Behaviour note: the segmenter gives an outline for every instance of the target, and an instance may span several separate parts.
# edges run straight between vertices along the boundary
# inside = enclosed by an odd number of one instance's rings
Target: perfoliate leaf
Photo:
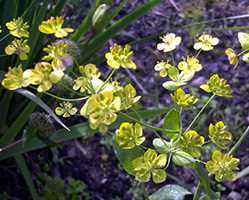
[[[176,132],[168,132],[166,131],[164,132],[166,136],[172,139],[176,139],[178,136],[180,132],[181,126],[180,112],[175,108],[172,108],[167,114],[165,117],[164,122],[163,128],[166,129],[174,130]]]
[[[186,195],[190,195],[191,193],[189,191],[182,187],[178,185],[166,185],[155,192],[151,195],[149,196],[149,200],[183,200]]]
[[[115,153],[119,160],[123,168],[128,174],[133,175],[134,175],[134,170],[132,162],[135,159],[143,155],[144,154],[144,150],[142,148],[136,147],[132,149],[121,149],[116,143],[114,146]]]
[[[249,33],[239,32],[238,35],[238,39],[240,43],[243,50],[249,49]]]

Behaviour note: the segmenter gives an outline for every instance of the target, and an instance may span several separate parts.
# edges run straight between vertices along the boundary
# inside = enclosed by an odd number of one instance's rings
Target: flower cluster
[[[211,160],[206,163],[206,167],[210,174],[214,174],[215,176],[216,181],[220,182],[223,181],[230,181],[234,180],[236,174],[235,173],[236,170],[238,170],[239,159],[235,158],[234,157],[223,153],[217,150],[212,153],[212,160]]]
[[[134,160],[132,163],[134,169],[136,180],[140,181],[141,182],[148,182],[151,178],[152,177],[153,182],[158,183],[164,182],[165,181],[167,176],[166,172],[161,168],[165,167],[165,166],[167,162],[167,158],[166,154],[160,154],[158,155],[156,151],[152,149],[148,149],[144,154],[144,155]]]
[[[36,63],[33,69],[27,69],[23,71],[21,63],[18,67],[10,67],[9,72],[5,75],[5,79],[2,81],[2,85],[7,89],[14,90],[31,85],[37,85],[37,92],[45,92],[51,89],[53,85],[57,83],[62,80],[66,66],[64,62],[65,58],[69,56],[68,50],[69,46],[67,42],[63,41],[59,41],[50,45],[43,49],[48,55],[44,56],[41,62]],[[30,48],[28,44],[28,39],[23,39],[29,37],[29,32],[28,30],[29,26],[22,18],[18,18],[6,23],[8,29],[10,34],[15,37],[9,45],[5,48],[5,52],[7,55],[11,55],[15,54],[19,56],[20,61],[28,60],[29,56]],[[66,32],[72,32],[73,29],[69,28],[61,28],[64,21],[63,17],[56,17],[42,23],[39,27],[40,31],[48,34],[53,33],[57,37],[63,37],[67,36]]]

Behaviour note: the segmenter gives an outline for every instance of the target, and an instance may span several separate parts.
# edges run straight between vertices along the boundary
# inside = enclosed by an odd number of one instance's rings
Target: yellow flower
[[[212,153],[212,160],[211,160],[206,163],[206,167],[208,171],[210,174],[214,174],[215,176],[216,181],[220,182],[225,181],[233,181],[236,175],[235,172],[236,171],[238,170],[238,167],[240,160],[229,155],[224,154],[217,150]]]
[[[230,143],[232,139],[232,135],[228,130],[227,132],[227,128],[224,123],[225,122],[219,121],[213,125],[212,122],[209,126],[209,137],[213,143],[217,145],[219,148],[224,149],[228,148],[228,146]]]
[[[141,96],[135,96],[137,95],[136,93],[136,89],[130,84],[126,85],[125,87],[117,89],[117,92],[115,92],[115,95],[120,97],[121,99],[121,110],[126,110],[133,106],[136,103],[140,100]]]
[[[49,46],[43,49],[49,55],[44,56],[42,59],[42,60],[47,61],[51,61],[51,64],[54,69],[66,70],[65,69],[65,65],[64,67],[62,59],[67,55],[68,46],[69,48],[68,44],[62,42],[58,42],[51,45],[47,45]]]
[[[29,69],[24,71],[23,76],[24,78],[29,84],[38,85],[37,91],[40,92],[44,92],[50,90],[55,83],[59,82],[62,78],[64,74],[63,71],[57,70],[53,70],[53,69],[50,63],[45,62],[41,62],[36,64],[34,69]]]
[[[93,129],[99,129],[100,132],[104,133],[109,129],[106,127],[110,125],[117,120],[117,112],[120,110],[121,106],[121,101],[120,97],[115,97],[112,91],[106,91],[101,93],[97,94],[91,96],[82,108],[80,112],[80,114],[84,116],[89,118],[90,127]]]
[[[188,56],[187,59],[182,61],[178,64],[178,68],[183,71],[184,71],[185,74],[189,74],[193,73],[194,74],[196,72],[200,71],[202,69],[202,65],[200,64],[198,59],[197,58]]]
[[[96,66],[95,64],[88,64],[84,66],[79,66],[79,71],[80,73],[88,78],[94,78],[92,77],[99,78],[101,76],[101,72],[99,70]]]
[[[167,176],[165,169],[161,169],[164,168],[167,162],[167,155],[165,154],[160,154],[158,155],[156,151],[152,149],[148,149],[144,154],[144,155],[133,160],[132,164],[134,169],[136,180],[140,181],[141,182],[148,182],[151,178],[152,177],[153,182],[157,183],[161,183],[165,181]]]
[[[140,145],[145,141],[145,137],[143,135],[143,130],[141,125],[137,123],[133,124],[131,123],[125,122],[121,124],[118,130],[116,130],[116,140],[119,146],[123,148],[124,149],[132,149]]]
[[[181,37],[177,36],[173,33],[169,33],[159,38],[163,41],[162,43],[158,43],[157,45],[157,49],[161,51],[168,52],[175,50],[180,44],[182,40]]]
[[[221,78],[220,78],[218,74],[215,74],[211,76],[207,83],[200,86],[200,88],[209,93],[212,93],[218,96],[228,97],[232,97],[232,92],[230,86],[225,79]]]
[[[133,52],[130,45],[125,45],[124,47],[120,46],[122,45],[114,44],[114,46],[110,48],[110,52],[107,52],[105,55],[106,60],[107,58],[107,64],[112,68],[117,69],[121,67],[131,69],[136,69],[136,65],[132,60]]]
[[[197,50],[209,51],[214,49],[214,45],[215,46],[219,43],[219,39],[215,37],[214,37],[211,35],[203,33],[198,39],[198,40],[194,45],[194,49]]]
[[[227,48],[229,49],[226,49],[225,53],[227,56],[230,64],[232,65],[236,65],[237,64],[239,60],[237,55],[233,49],[231,48]]]
[[[27,43],[27,40],[19,39],[15,39],[5,48],[5,52],[8,56],[9,55],[17,54],[19,56],[20,60],[26,60],[28,59],[28,55],[26,55],[30,52],[30,48]]]
[[[59,107],[56,107],[55,112],[58,115],[66,118],[76,114],[77,112],[77,108],[73,106],[73,104],[69,102],[63,102],[59,104]]]
[[[23,78],[23,72],[22,65],[17,66],[19,67],[9,68],[8,74],[5,74],[5,77],[2,82],[2,86],[9,90],[14,90],[18,89],[22,87],[27,87],[28,85],[28,84]]]
[[[160,73],[158,74],[162,77],[166,77],[168,74],[168,70],[172,67],[173,67],[172,65],[166,62],[163,61],[159,62],[155,65],[154,70]]]
[[[64,21],[63,17],[52,17],[46,21],[43,21],[41,25],[39,27],[39,31],[46,34],[53,34],[58,38],[63,38],[65,37],[70,33],[74,31],[74,29],[70,28],[62,28]]]
[[[18,17],[20,18],[14,19],[11,21],[6,23],[6,27],[7,27],[11,35],[12,35],[19,38],[25,37],[27,38],[29,37],[29,33],[28,31],[29,25],[25,22],[24,22],[22,18]]]
[[[0,34],[2,31],[2,27],[0,25]]]
[[[201,156],[201,150],[202,146],[205,142],[205,140],[203,136],[199,135],[196,131],[192,130],[190,130],[183,134],[183,135],[179,143],[179,147],[185,152],[186,152],[195,158],[197,158]]]
[[[174,95],[172,95],[172,98],[175,103],[180,106],[187,106],[194,105],[198,100],[199,99],[195,96],[190,94],[186,94],[184,90],[182,88],[178,88],[174,93]]]

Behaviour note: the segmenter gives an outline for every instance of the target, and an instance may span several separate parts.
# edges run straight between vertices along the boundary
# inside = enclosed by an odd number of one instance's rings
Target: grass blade
[[[32,102],[30,102],[20,114],[19,116],[12,124],[7,130],[1,138],[0,141],[0,147],[1,147],[5,146],[9,144],[14,140],[17,135],[21,130],[26,123],[29,118],[31,114],[34,110],[36,106],[36,104]]]
[[[33,199],[35,200],[39,200],[39,197],[36,191],[34,184],[32,180],[32,177],[30,171],[27,166],[25,160],[22,155],[19,155],[15,156],[15,158],[17,163],[17,167],[18,166],[25,180],[31,194]]]
[[[91,137],[99,131],[95,130],[92,130],[88,125],[88,123],[82,123],[70,127],[70,134],[64,129],[59,130],[53,133],[51,133],[51,136],[47,139],[53,143],[59,143],[68,141],[73,139],[80,138],[86,139],[90,137]],[[24,142],[20,141],[15,145],[11,145],[11,147],[6,149],[3,148],[0,152],[0,160],[6,159],[15,156],[19,154],[25,153],[43,148],[44,148],[48,145],[38,138],[32,138],[34,139]],[[160,109],[155,109],[144,111],[137,111],[141,117],[145,120],[154,118],[166,113],[169,110],[166,108],[158,108]],[[113,125],[111,128],[115,128],[116,127],[122,122],[127,121],[126,117],[125,119],[120,117]],[[132,112],[128,114],[131,116],[136,116],[136,113]]]
[[[80,63],[85,63],[91,56],[93,54],[104,46],[107,41],[114,36],[121,30],[128,26],[131,23],[143,15],[150,10],[159,3],[160,3],[160,0],[150,0],[145,4],[134,11],[128,15],[119,20],[110,27],[106,29],[103,33],[100,34],[91,41],[89,43],[86,47],[87,50],[83,49],[82,52],[84,52],[84,53],[81,58]]]
[[[25,89],[19,89],[17,90],[16,91],[16,92],[28,98],[34,102],[42,108],[52,117],[53,117],[56,122],[57,122],[68,131],[70,131],[70,130],[57,116],[49,106],[45,103],[37,96],[31,92]]]

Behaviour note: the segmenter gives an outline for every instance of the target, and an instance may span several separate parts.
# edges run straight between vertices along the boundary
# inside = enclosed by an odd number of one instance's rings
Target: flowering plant
[[[137,95],[136,86],[129,83],[124,83],[115,78],[115,73],[122,69],[131,70],[139,69],[133,57],[134,53],[131,45],[113,44],[105,54],[106,65],[110,73],[105,77],[101,67],[91,62],[81,62],[79,45],[74,41],[68,38],[74,29],[64,25],[64,17],[51,17],[41,22],[38,26],[38,30],[45,35],[49,35],[57,40],[46,45],[43,49],[44,55],[32,67],[26,68],[24,62],[30,57],[31,49],[27,41],[30,35],[29,24],[21,17],[6,23],[6,27],[13,39],[5,48],[6,56],[15,56],[18,64],[9,68],[1,82],[2,88],[20,93],[34,101],[47,111],[52,117],[70,132],[66,134],[78,134],[77,127],[69,128],[60,119],[75,116],[87,122],[86,132],[101,133],[104,138],[109,133],[113,138],[113,147],[120,161],[122,168],[140,182],[147,182],[151,181],[157,184],[167,182],[168,169],[172,164],[181,167],[188,167],[194,169],[200,178],[200,183],[195,194],[196,199],[201,198],[200,188],[204,191],[206,199],[219,199],[219,195],[211,189],[208,175],[214,178],[217,182],[228,181],[233,181],[238,178],[239,160],[234,154],[242,140],[240,140],[232,146],[232,134],[223,121],[214,122],[209,125],[207,134],[195,129],[195,125],[211,101],[216,97],[232,98],[232,90],[228,82],[217,74],[213,74],[206,83],[200,85],[200,89],[210,95],[200,110],[187,127],[183,127],[184,111],[197,104],[200,97],[189,90],[191,80],[203,69],[199,56],[204,52],[212,51],[219,42],[219,39],[209,34],[205,33],[198,37],[193,47],[197,52],[193,55],[186,55],[180,60],[169,58],[155,64],[154,70],[166,81],[161,85],[170,95],[173,103],[171,108],[152,115],[165,114],[163,126],[159,127],[149,124],[142,119],[136,107],[143,96]],[[225,51],[230,63],[237,66],[240,56],[244,62],[248,62],[248,34],[239,32],[239,38],[243,51],[238,55],[230,48]],[[157,44],[157,49],[165,54],[177,50],[183,39],[173,33],[169,33],[159,38],[163,41]],[[16,154],[15,149],[10,153],[13,146],[8,144],[9,139],[0,140],[0,158],[3,159]],[[56,101],[57,105],[52,111],[38,96],[50,96]],[[67,97],[60,96],[60,84],[71,92]],[[61,136],[43,135],[43,140]],[[147,136],[148,130],[154,134],[152,138]],[[27,145],[30,140],[21,141],[23,145]],[[211,153],[205,152],[207,146],[211,148]],[[247,136],[247,129],[241,138]],[[76,33],[73,37],[77,37]]]

